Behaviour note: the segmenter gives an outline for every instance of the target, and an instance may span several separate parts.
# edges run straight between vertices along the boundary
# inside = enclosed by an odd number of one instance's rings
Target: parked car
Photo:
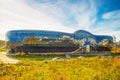
[[[107,58],[113,58],[113,56],[104,56]]]
[[[57,57],[56,58],[52,58],[52,60],[65,60],[63,58]]]
[[[80,56],[76,58],[82,59],[80,58],[86,58],[84,56]]]

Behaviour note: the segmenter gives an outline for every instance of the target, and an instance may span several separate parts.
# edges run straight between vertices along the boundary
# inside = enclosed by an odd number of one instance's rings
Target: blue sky
[[[29,29],[50,30],[57,31],[68,32],[72,33],[77,30],[85,30],[89,31],[94,34],[101,35],[109,35],[113,36],[114,34],[117,38],[117,41],[120,40],[120,0],[10,0],[4,1],[6,0],[0,0],[0,26],[1,24],[0,33],[0,39],[5,39],[5,35],[4,35],[7,31],[15,29]]]

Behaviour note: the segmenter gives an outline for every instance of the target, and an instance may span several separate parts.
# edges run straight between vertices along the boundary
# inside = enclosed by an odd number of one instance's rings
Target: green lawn
[[[43,54],[45,55],[29,55],[21,56],[13,55],[9,55],[9,57],[15,58],[21,60],[27,59],[34,60],[41,60],[39,61],[44,60],[51,60],[53,58],[57,57],[66,58],[65,54],[45,54],[47,55]],[[78,56],[91,57],[95,57],[100,55],[96,54],[80,54],[74,55],[74,54],[69,56],[72,58],[77,58]],[[120,55],[120,53],[110,53],[112,54],[107,54],[101,56],[111,56],[115,57]]]
[[[9,56],[20,60],[26,59],[39,60],[46,60],[47,58],[47,60],[51,59],[55,57],[58,57],[65,58],[65,55],[33,55],[21,56],[11,55]]]

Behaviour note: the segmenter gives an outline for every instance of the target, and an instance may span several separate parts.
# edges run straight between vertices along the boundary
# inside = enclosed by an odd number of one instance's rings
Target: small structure
[[[86,54],[84,53],[90,54],[91,53],[95,53],[97,51],[93,46],[87,45],[82,47],[81,48],[81,53]]]

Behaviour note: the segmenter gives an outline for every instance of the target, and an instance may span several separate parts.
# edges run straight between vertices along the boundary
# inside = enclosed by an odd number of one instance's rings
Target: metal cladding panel
[[[80,40],[84,38],[92,38],[96,40],[95,36],[92,34],[86,31],[82,30],[79,30],[74,33],[75,37],[76,40]]]
[[[80,40],[84,38],[89,39],[87,38],[92,38],[96,40],[97,43],[103,40],[103,39],[107,39],[113,41],[113,40],[112,36],[108,36],[98,35],[100,36],[94,35],[88,32],[83,30],[79,30],[73,33],[73,34],[61,32],[54,31],[50,31],[38,30],[14,30],[12,31],[7,32],[6,36],[7,36],[9,42],[14,42],[23,41],[25,37],[34,36],[42,37],[55,38],[60,38],[64,36],[71,36],[69,37],[73,38],[77,40]]]
[[[60,32],[49,31],[45,31],[31,30],[15,30],[13,31],[9,31],[6,36],[7,36],[9,42],[23,41],[25,37],[34,36],[42,37],[55,38],[61,38],[63,36],[68,36],[73,37],[73,34],[66,33]]]
[[[97,35],[99,36],[95,35],[94,35],[89,32],[83,30],[79,30],[74,33],[75,37],[76,40],[80,40],[84,38],[88,39],[89,38],[94,38],[92,39],[96,40],[97,43],[101,42],[103,39],[107,39],[111,41],[113,41],[113,37],[111,36],[109,36],[105,35],[107,36],[103,35]],[[88,42],[87,41],[87,43],[88,43]]]
[[[113,41],[113,37],[111,36],[106,36],[102,35],[100,36],[94,36],[96,37],[96,41],[97,43],[102,41],[103,39],[107,39],[111,41]]]

